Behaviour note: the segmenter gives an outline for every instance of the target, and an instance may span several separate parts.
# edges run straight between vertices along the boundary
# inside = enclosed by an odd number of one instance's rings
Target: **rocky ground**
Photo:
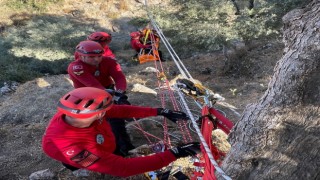
[[[41,150],[41,137],[48,122],[56,110],[56,105],[60,97],[73,88],[67,75],[63,74],[62,75],[50,76],[40,78],[21,84],[13,91],[1,95],[0,100],[0,120],[1,124],[0,129],[0,179],[28,179],[31,174],[35,172],[48,169],[48,177],[52,179],[112,179],[112,177],[95,173],[90,173],[88,177],[78,178],[63,168],[61,164],[45,156]],[[215,107],[225,112],[228,118],[236,123],[239,118],[239,116],[248,104],[255,102],[260,98],[266,89],[269,81],[273,73],[273,68],[276,62],[282,56],[283,45],[280,38],[258,41],[246,46],[245,59],[254,63],[254,72],[248,75],[234,74],[226,74],[224,70],[226,61],[226,57],[220,52],[203,54],[183,59],[182,60],[194,79],[199,80],[205,86],[224,97],[225,101],[216,104]],[[154,63],[138,64],[130,61],[133,51],[129,50],[116,50],[120,45],[121,39],[127,40],[127,32],[123,32],[119,31],[116,38],[111,46],[114,50],[123,68],[128,80],[128,94],[131,104],[157,107],[161,106],[158,95],[155,95],[157,84],[157,79],[154,73],[149,73],[143,72],[149,67],[154,67]],[[169,59],[162,64],[169,80],[174,79],[179,73],[173,61]],[[137,146],[148,143],[142,135],[132,133],[133,142]],[[155,134],[163,132],[161,128],[158,128],[157,123],[145,124]],[[184,167],[184,172],[188,171],[188,161],[181,161],[179,165]],[[193,112],[199,112],[199,109],[190,100],[190,105]],[[152,91],[141,89],[136,90],[138,84],[140,84],[153,90]],[[70,0],[70,10],[77,8],[77,3],[72,4]],[[142,179],[144,176],[136,176],[126,179]],[[122,22],[123,24],[120,29],[124,27],[127,22]],[[132,127],[129,125],[129,131],[132,132]],[[134,29],[134,27],[128,27],[128,29]],[[238,61],[244,60],[239,58]]]
[[[41,150],[41,137],[50,118],[55,113],[57,100],[66,92],[73,89],[67,75],[59,75],[40,78],[20,85],[15,92],[4,95],[1,103],[0,118],[2,125],[0,129],[1,153],[1,166],[0,175],[1,179],[27,179],[31,173],[41,170],[50,169],[56,177],[61,173],[68,178],[74,177],[63,170],[62,166],[58,163],[46,157]],[[224,103],[217,104],[216,107],[224,111],[231,120],[235,123],[240,117],[228,108],[227,105],[232,106],[236,112],[241,113],[248,104],[256,101],[263,93],[267,86],[275,62],[281,55],[281,44],[274,44],[269,48],[264,50],[260,50],[255,53],[251,52],[259,61],[260,65],[262,64],[260,73],[268,70],[265,75],[260,78],[232,77],[226,76],[221,73],[221,69],[224,62],[224,57],[220,54],[210,54],[202,55],[183,60],[193,77],[225,98]],[[153,62],[140,65],[132,65],[123,67],[129,82],[128,93],[129,99],[133,104],[147,106],[160,107],[160,100],[151,92],[145,91],[144,93],[132,91],[135,84],[140,84],[155,90],[157,78],[154,73],[146,73],[142,72],[148,67],[153,67]],[[171,61],[163,63],[168,71],[168,78],[173,79],[174,76],[169,74],[177,74],[175,64]],[[142,135],[134,135],[133,140],[137,146],[147,143]],[[155,132],[163,129],[153,128],[151,131],[156,134],[162,132]],[[190,104],[195,112],[200,110],[195,106]],[[210,73],[201,71],[207,68],[211,68]]]

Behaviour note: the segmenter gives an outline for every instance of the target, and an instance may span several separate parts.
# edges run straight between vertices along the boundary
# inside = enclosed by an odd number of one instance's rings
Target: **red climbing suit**
[[[125,158],[113,154],[116,145],[115,142],[115,138],[109,124],[105,119],[106,118],[122,118],[135,117],[140,118],[157,115],[157,110],[154,108],[138,107],[126,105],[115,105],[106,113],[103,121],[95,121],[90,127],[84,128],[78,128],[71,126],[64,121],[64,115],[59,112],[52,118],[48,127],[47,128],[42,140],[42,146],[45,153],[52,158],[78,168],[85,168],[89,170],[112,175],[117,176],[125,177],[150,171],[158,169],[167,165],[176,159],[174,155],[169,150],[149,156],[130,158]]]
[[[73,82],[75,88],[84,87],[95,87],[101,89],[110,88],[110,86],[115,85],[116,89],[119,90],[125,91],[127,87],[126,78],[121,69],[121,66],[113,59],[106,57],[101,57],[103,58],[101,62],[98,67],[87,64],[83,62],[78,58],[74,61],[68,66],[68,73],[70,78]]]

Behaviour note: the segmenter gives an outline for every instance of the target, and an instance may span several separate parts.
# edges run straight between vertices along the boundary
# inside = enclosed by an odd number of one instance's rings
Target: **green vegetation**
[[[31,11],[44,12],[48,6],[48,5],[52,5],[53,3],[57,3],[62,1],[64,0],[9,0],[11,1],[7,1],[6,5],[11,8],[17,10],[24,10]]]
[[[152,11],[157,21],[165,32],[165,34],[175,38],[170,40],[175,48],[176,47],[179,54],[190,55],[190,52],[210,52],[221,49],[223,45],[227,46],[233,41],[242,41],[246,42],[256,38],[260,38],[271,37],[279,34],[279,31],[282,25],[281,19],[283,15],[294,8],[301,7],[310,2],[310,0],[256,0],[254,8],[250,10],[248,7],[248,0],[243,0],[235,1],[239,7],[240,13],[236,15],[236,9],[232,1],[212,1],[174,0],[173,3],[174,8],[168,11],[160,11],[155,7]]]
[[[20,27],[10,27],[6,28],[0,37],[0,52],[2,55],[0,58],[0,66],[2,69],[0,76],[0,86],[6,81],[12,81],[23,82],[48,74],[52,75],[57,74],[66,73],[67,66],[73,59],[74,47],[81,41],[85,39],[87,35],[93,31],[92,24],[82,23],[61,17],[46,15],[41,15],[20,23]]]
[[[85,17],[79,21],[79,19],[65,16],[45,14],[46,10],[54,6],[59,6],[65,1],[61,0],[5,0],[0,3],[1,5],[5,4],[7,9],[12,9],[13,14],[9,19],[14,23],[5,25],[0,22],[0,66],[2,70],[0,74],[0,86],[6,81],[14,81],[23,82],[48,74],[55,74],[66,73],[67,64],[73,59],[74,48],[78,42],[85,39],[87,35],[96,28],[95,20],[89,17]],[[184,56],[189,56],[193,53],[210,52],[221,49],[223,45],[227,46],[233,42],[243,41],[246,42],[252,39],[270,37],[279,34],[279,29],[282,25],[281,18],[285,13],[294,8],[303,6],[311,1],[309,0],[263,0],[255,1],[255,5],[253,9],[248,8],[247,0],[242,0],[236,1],[240,11],[237,15],[235,5],[230,1],[215,1],[173,0],[169,7],[152,7],[151,11],[157,21],[179,55]],[[140,27],[145,26],[149,19],[144,18],[134,18],[128,23]],[[121,10],[125,10],[129,8],[122,0],[119,5]],[[250,63],[243,62],[246,66]],[[100,7],[107,9],[110,7]]]
[[[147,24],[151,21],[149,19],[143,18],[134,18],[128,22],[129,24],[139,27],[143,27],[147,25],[145,24]]]

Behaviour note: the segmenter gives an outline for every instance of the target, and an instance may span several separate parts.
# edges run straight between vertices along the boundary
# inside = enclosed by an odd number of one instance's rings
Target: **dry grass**
[[[231,147],[231,146],[227,140],[228,139],[228,135],[223,132],[223,131],[219,129],[215,129],[217,130],[212,131],[212,144],[216,147],[217,147],[220,152],[224,153],[228,153]]]
[[[48,121],[56,111],[56,105],[60,97],[73,88],[65,75],[60,75],[40,78],[30,81],[20,86],[15,93],[2,99],[0,103],[0,121],[2,125],[0,129],[0,137],[1,151],[3,154],[0,165],[3,169],[0,168],[0,179],[27,179],[28,175],[33,172],[44,169],[49,168],[57,172],[62,168],[61,164],[45,156],[41,150],[41,137]],[[246,105],[255,101],[263,92],[256,88],[245,89],[243,84],[247,81],[255,81],[259,83],[267,84],[267,80],[263,81],[260,79],[251,79],[227,77],[221,75],[221,65],[224,61],[216,54],[209,54],[205,56],[194,56],[187,59],[183,59],[184,63],[193,76],[203,82],[205,86],[215,90],[224,97],[226,97],[228,103],[234,104],[239,108],[239,112],[244,109]],[[70,17],[78,21],[89,22],[93,22],[89,27],[76,28],[73,26],[74,31],[68,32],[74,37],[85,36],[85,30],[102,29],[106,29],[111,31],[114,25],[117,25],[114,20],[121,17],[119,12],[131,11],[134,8],[140,8],[135,4],[125,4],[126,0],[121,1],[111,0],[80,0],[76,1],[72,0],[65,0],[63,5],[48,8],[46,13],[50,13],[59,18],[59,22],[64,21],[69,21]],[[128,78],[129,82],[128,94],[130,102],[134,104],[156,107],[160,106],[160,102],[152,95],[130,92],[133,83],[140,83],[154,88],[156,81],[151,75],[136,74],[138,71],[153,64],[145,64],[126,68],[125,72]],[[12,30],[5,32],[8,33],[13,32],[23,28],[23,24],[33,18],[34,13],[22,13],[8,9],[2,8],[2,14],[0,18],[0,31],[3,32],[3,27],[14,25]],[[261,68],[268,68],[273,67],[274,63],[278,58],[282,51],[277,47],[271,47],[280,52],[269,52],[263,49],[259,50],[252,48],[252,53],[255,53],[255,59],[259,60]],[[124,45],[128,37],[127,28],[123,31],[115,32],[115,40],[112,45],[115,43],[121,44],[120,48]],[[188,159],[182,159],[174,163],[175,167],[181,166],[185,167],[186,172],[190,170],[189,165],[190,163]],[[173,62],[169,61],[165,63],[168,67],[167,71],[173,75],[177,70]],[[98,173],[87,179],[120,179],[118,178],[101,175]],[[63,179],[78,179],[66,172],[61,172]],[[122,57],[127,61],[133,52],[125,50]],[[230,87],[239,89],[238,95],[232,95],[229,91]],[[137,11],[129,17],[141,16],[143,9],[135,9]],[[203,74],[201,70],[209,67],[213,72],[210,74]],[[237,116],[232,116],[232,112],[226,110],[229,118],[235,121],[237,120]],[[143,175],[128,178],[131,179],[144,179]],[[66,29],[66,25],[71,26],[69,23],[61,25],[61,29]],[[47,35],[53,31],[44,31],[43,35]],[[26,35],[26,32],[21,31],[19,35]],[[4,1],[0,1],[0,7],[2,7]],[[199,111],[198,107],[191,110]],[[121,25],[127,25],[125,20]],[[143,139],[140,135],[140,140],[141,144]],[[69,174],[63,177],[63,173]],[[269,56],[274,53],[276,56]],[[23,41],[29,42],[28,39]],[[61,36],[65,35],[57,33]]]
[[[120,0],[119,3],[119,10],[121,11],[125,11],[129,10],[129,8],[127,0]]]

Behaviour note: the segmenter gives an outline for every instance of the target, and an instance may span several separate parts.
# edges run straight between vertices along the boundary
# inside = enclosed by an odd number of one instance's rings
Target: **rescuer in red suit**
[[[109,34],[105,32],[95,32],[91,34],[87,37],[87,40],[98,42],[103,48],[104,50],[104,54],[103,52],[102,56],[107,57],[114,59],[116,59],[116,58],[109,46],[112,40],[112,36]],[[76,52],[74,54],[76,60],[78,57],[78,53]]]
[[[174,122],[181,120],[187,120],[188,118],[185,113],[178,111],[172,111],[168,109],[146,107],[127,105],[113,105],[112,96],[104,90],[91,87],[84,87],[70,91],[61,98],[58,104],[58,111],[50,121],[43,136],[42,143],[43,151],[50,157],[63,163],[68,169],[75,170],[82,168],[89,170],[112,175],[117,176],[125,177],[142,173],[159,169],[174,161],[178,158],[192,156],[200,151],[200,143],[190,143],[163,151],[149,156],[130,158],[126,158],[114,154],[116,147],[115,139],[110,126],[106,118],[127,118],[132,117],[141,118],[161,115]]]
[[[128,98],[125,94],[127,86],[126,78],[122,71],[120,66],[115,59],[108,57],[103,56],[104,50],[102,46],[98,43],[93,41],[82,41],[76,46],[75,59],[68,67],[68,73],[72,81],[75,88],[86,87],[95,87],[104,90],[110,91],[110,90],[114,91],[114,102],[117,104],[125,104],[130,105]],[[128,151],[135,148],[132,144],[126,130],[125,125],[125,119],[109,119],[109,122],[115,135],[117,144],[117,154],[124,156],[128,156]]]

